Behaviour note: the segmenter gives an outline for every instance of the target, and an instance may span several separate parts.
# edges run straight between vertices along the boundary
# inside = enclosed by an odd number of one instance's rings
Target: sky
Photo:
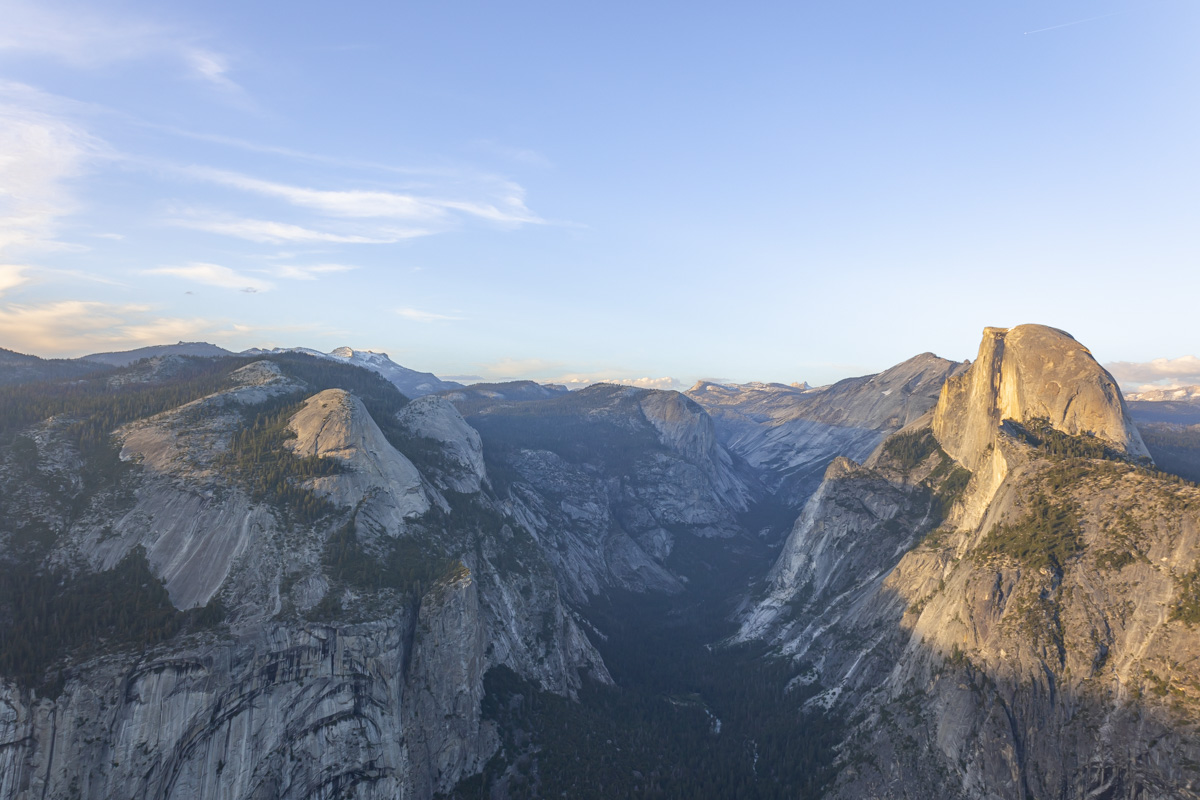
[[[926,350],[957,360],[974,357],[983,327],[1038,322],[1070,331],[1126,385],[1200,383],[1196,308],[1200,293],[1200,3],[1190,0],[1059,2],[619,2],[211,2],[199,3],[0,1],[0,347],[56,358],[194,339],[232,348],[295,346],[383,350],[403,365],[463,379],[530,378],[578,385],[606,378],[682,387],[699,378],[822,383],[882,369]]]

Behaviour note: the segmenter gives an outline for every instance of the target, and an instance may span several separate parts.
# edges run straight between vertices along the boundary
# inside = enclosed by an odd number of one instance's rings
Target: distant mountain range
[[[1124,398],[1128,401],[1173,402],[1189,402],[1200,403],[1200,386],[1190,386],[1167,388],[1151,389],[1143,391],[1126,393]]]
[[[0,348],[0,386],[25,383],[44,380],[54,380],[84,375],[99,369],[99,365],[76,359],[45,359]]]
[[[105,352],[83,356],[81,360],[117,367],[124,367],[142,359],[175,355],[180,356],[211,357],[234,355],[233,352],[206,342],[181,342],[171,345],[158,345],[139,348],[127,351]]]
[[[243,351],[240,355],[255,356],[273,354],[284,352],[297,352],[362,367],[381,375],[395,386],[405,395],[413,398],[462,387],[462,384],[452,381],[445,381],[430,373],[420,372],[401,366],[390,360],[386,353],[364,350],[357,350],[343,346],[326,353],[307,348],[276,348],[271,350],[253,349]]]
[[[819,484],[824,471],[837,455],[863,460],[887,436],[933,408],[945,379],[965,366],[926,352],[878,374],[852,378],[821,388],[773,383],[725,384],[700,381],[685,393],[705,408],[713,418],[722,443],[747,462],[784,502],[797,509]]]

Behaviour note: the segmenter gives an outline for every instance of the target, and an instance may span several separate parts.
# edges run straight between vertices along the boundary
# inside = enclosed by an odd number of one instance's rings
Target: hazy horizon
[[[540,378],[536,376],[451,374],[432,369],[419,372],[431,372],[441,379],[460,382],[464,384],[532,380],[546,384],[561,384],[572,390],[600,383],[615,383],[645,388],[683,391],[700,382],[709,382],[728,385],[765,384],[770,383],[797,386],[805,384],[812,388],[823,388],[844,379],[867,376],[876,372],[845,374],[825,383],[801,380],[791,381],[739,380],[711,375],[700,375],[681,380],[670,376],[654,377],[649,376],[635,377],[615,373],[597,378],[592,376],[565,375],[554,378]],[[1200,383],[1200,360],[1195,357],[1183,357],[1178,359],[1156,359],[1145,363],[1119,362],[1102,365],[1113,374],[1124,392],[1130,393],[1158,389],[1172,389]],[[390,358],[388,352],[373,348],[357,348],[347,345],[340,345],[361,352],[382,353]],[[100,355],[128,350],[85,353],[80,356]],[[205,342],[188,342],[180,341],[175,344],[213,344]],[[230,351],[234,356],[256,348],[247,348],[242,351]],[[145,347],[171,346],[166,342]],[[291,345],[291,349],[305,349],[304,345]],[[405,367],[412,368],[410,364],[400,364]]]

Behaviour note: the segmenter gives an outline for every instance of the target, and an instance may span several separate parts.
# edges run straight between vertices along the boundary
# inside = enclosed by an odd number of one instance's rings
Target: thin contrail
[[[1104,18],[1113,16],[1122,12],[1117,11],[1106,14],[1083,19],[1030,31],[1026,31],[1023,35],[1030,35],[1053,30],[1072,26]]]

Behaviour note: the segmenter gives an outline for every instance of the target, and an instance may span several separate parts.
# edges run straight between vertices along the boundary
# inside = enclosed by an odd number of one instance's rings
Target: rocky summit
[[[1012,329],[986,328],[976,361],[966,372],[944,383],[933,421],[933,430],[939,441],[956,460],[971,469],[978,468],[987,451],[993,447],[999,424],[1007,420],[1023,425],[1039,420],[1068,435],[1093,435],[1135,458],[1149,455],[1128,414],[1120,391],[1113,377],[1097,363],[1088,350],[1063,331],[1041,325],[1023,325]]]
[[[373,352],[151,350],[134,358],[54,362],[8,353],[0,381],[0,800],[43,798],[702,798],[1180,798],[1200,795],[1200,489],[1189,479],[1196,448],[1194,404],[1171,399],[1129,401],[1084,345],[1053,327],[985,328],[977,359],[966,365],[925,353],[883,372],[822,387],[700,382],[685,394],[602,384],[575,391],[532,383],[440,385]]]
[[[853,721],[839,750],[839,769],[831,797],[1192,797],[1200,783],[1196,732],[1200,717],[1200,648],[1195,647],[1196,576],[1200,571],[1200,488],[1154,469],[1111,377],[1067,333],[1039,326],[985,330],[979,357],[968,371],[947,381],[934,412],[887,438],[863,464],[835,461],[792,531],[763,598],[744,613],[739,639],[764,642],[803,670],[796,680],[821,688],[812,703]]]

